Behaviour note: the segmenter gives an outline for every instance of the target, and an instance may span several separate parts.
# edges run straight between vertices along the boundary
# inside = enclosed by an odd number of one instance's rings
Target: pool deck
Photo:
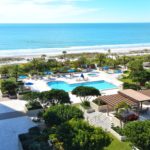
[[[98,72],[98,75],[94,77],[92,76],[88,76],[89,73],[93,73],[95,72],[84,73],[84,79],[88,79],[87,80],[83,80],[80,76],[81,76],[81,73],[77,74],[75,74],[75,77],[71,77],[69,74],[65,77],[61,77],[53,79],[53,80],[46,78],[40,80],[28,79],[24,79],[24,82],[31,82],[34,84],[30,86],[30,87],[32,91],[42,92],[43,91],[48,91],[52,89],[47,85],[48,82],[55,81],[63,81],[69,84],[82,83],[86,82],[101,81],[103,80],[112,84],[116,86],[118,88],[105,90],[100,90],[103,95],[106,95],[115,94],[120,90],[122,89],[122,82],[117,79],[118,75],[114,74],[109,74],[103,71],[95,71]],[[81,101],[77,97],[71,94],[71,92],[69,92],[70,97],[72,102],[74,103],[78,103]]]

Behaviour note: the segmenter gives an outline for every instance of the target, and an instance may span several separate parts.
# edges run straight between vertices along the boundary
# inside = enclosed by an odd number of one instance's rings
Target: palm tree
[[[67,51],[64,51],[62,52],[64,56],[64,60],[67,53]]]
[[[18,76],[20,71],[19,65],[14,65],[15,66],[12,66],[11,74],[15,79],[17,83]]]
[[[111,56],[111,49],[108,49],[108,56]]]
[[[128,67],[126,66],[128,61],[126,56],[124,54],[123,57],[123,62],[124,68]]]
[[[34,71],[38,74],[38,70],[39,60],[35,58],[33,58],[33,60],[31,62],[32,66]]]
[[[44,53],[42,56],[41,54],[41,58],[45,60],[46,56]]]
[[[96,59],[97,61],[99,66],[102,67],[104,64],[106,60],[106,54],[101,53],[99,54],[98,54]]]

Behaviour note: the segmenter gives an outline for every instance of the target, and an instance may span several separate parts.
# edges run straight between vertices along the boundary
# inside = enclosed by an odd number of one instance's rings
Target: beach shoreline
[[[42,55],[51,56],[53,57],[56,56],[62,55],[62,52],[65,51],[68,53],[66,54],[72,54],[89,53],[108,53],[108,49],[109,51],[110,49],[111,53],[118,53],[119,55],[134,54],[144,53],[149,54],[150,52],[150,46],[138,46],[134,45],[130,46],[125,46],[124,44],[124,47],[118,46],[119,47],[111,46],[107,47],[97,46],[85,47],[87,46],[82,47],[78,47],[62,48],[48,48],[32,49],[8,50],[0,50],[0,58],[15,57],[29,58],[38,57]]]

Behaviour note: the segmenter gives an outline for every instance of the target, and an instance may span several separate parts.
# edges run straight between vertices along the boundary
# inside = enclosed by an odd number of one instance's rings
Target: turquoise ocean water
[[[0,24],[0,48],[1,54],[8,51],[18,53],[22,50],[35,53],[38,51],[41,51],[41,49],[45,49],[44,53],[47,51],[52,52],[56,52],[56,50],[60,51],[60,48],[74,48],[74,49],[82,47],[83,48],[92,48],[93,46],[100,47],[106,49],[109,47],[120,47],[136,45],[139,46],[150,46],[150,23],[126,23],[122,24],[116,23],[112,24],[108,24],[102,23],[104,24]]]

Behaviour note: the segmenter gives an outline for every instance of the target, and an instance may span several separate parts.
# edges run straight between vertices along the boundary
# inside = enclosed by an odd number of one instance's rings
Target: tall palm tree
[[[38,74],[38,66],[39,62],[38,59],[34,58],[33,59],[31,62],[32,66],[33,66],[33,70]]]
[[[111,56],[111,49],[108,49],[107,53],[108,51],[108,56]]]
[[[41,55],[41,58],[45,60],[45,59],[47,55],[46,54],[42,54],[44,55]]]
[[[20,69],[19,71],[19,65],[14,65],[12,68],[12,72],[11,73],[14,78],[15,78],[16,82],[17,82]]]
[[[106,54],[100,53],[99,55],[98,53],[96,60],[99,66],[102,67],[104,64],[106,60]]]
[[[64,56],[64,60],[65,59],[67,52],[68,51],[64,51],[62,52]]]

